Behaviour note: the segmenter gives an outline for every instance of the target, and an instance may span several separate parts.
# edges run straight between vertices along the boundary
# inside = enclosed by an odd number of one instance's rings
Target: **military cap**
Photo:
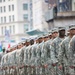
[[[39,35],[38,38],[39,39],[43,38],[45,36],[43,35]]]
[[[61,30],[65,30],[65,27],[58,27],[59,32]]]
[[[53,28],[52,31],[53,32],[51,33],[58,32],[58,28]]]
[[[26,42],[30,42],[30,39],[26,39]]]
[[[75,24],[71,24],[69,27],[69,30],[74,29],[75,29]]]

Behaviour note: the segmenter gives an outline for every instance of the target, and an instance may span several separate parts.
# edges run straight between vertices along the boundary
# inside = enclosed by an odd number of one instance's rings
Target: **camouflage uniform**
[[[53,64],[56,64],[56,67],[54,67],[55,69],[55,75],[59,75],[62,74],[60,70],[58,68],[58,63],[57,65],[58,61],[58,55],[60,44],[64,38],[63,39],[59,37],[55,38],[52,42],[51,47],[51,59]]]
[[[29,62],[28,58],[28,54],[30,46],[27,46],[24,51],[24,65],[25,63],[24,72],[25,74],[28,75],[28,65],[29,67],[28,63],[29,65],[28,60]]]
[[[73,66],[73,68],[69,68],[70,75],[75,75],[75,35],[71,40],[69,44],[69,54],[68,52],[69,56],[69,67],[72,66]]]
[[[37,68],[36,72],[37,70],[37,74],[35,75],[41,75],[42,74],[42,70],[41,66],[42,68],[41,61],[41,54],[42,46],[44,43],[45,42],[40,42],[42,43],[38,44],[36,52],[37,54],[36,62]]]
[[[69,73],[69,67],[68,58],[69,60],[68,56],[69,58],[68,51],[69,51],[68,48],[69,43],[71,38],[69,36],[65,38],[60,45],[59,56],[59,61],[61,65],[62,63],[63,71],[63,75],[65,75]]]

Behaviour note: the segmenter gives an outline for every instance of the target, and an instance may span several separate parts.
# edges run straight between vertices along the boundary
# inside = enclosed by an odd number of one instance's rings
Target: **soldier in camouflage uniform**
[[[57,32],[59,32],[59,36],[55,38],[52,42],[51,47],[51,55],[52,65],[54,66],[55,70],[55,75],[61,75],[62,74],[58,68],[58,55],[60,44],[64,38],[65,36],[65,28],[63,27],[59,27],[59,31]]]
[[[42,45],[44,44],[43,37],[41,35],[38,39],[39,43],[37,47],[37,51],[36,49],[37,53],[36,51],[37,54],[36,58],[37,56],[36,60],[37,66],[37,71],[36,69],[37,73],[36,75],[41,75],[42,73],[42,68],[41,59],[41,55]]]
[[[70,32],[69,36],[64,39],[60,45],[59,56],[59,62],[61,63],[60,67],[61,65],[63,70],[63,75],[70,75],[69,72],[69,56],[68,52],[69,52],[68,46],[70,41],[73,36],[74,34],[75,36],[75,29],[72,24],[70,27],[69,25],[69,32]]]
[[[43,47],[41,53],[42,53],[41,56],[41,62],[43,67],[42,70],[42,75],[49,75],[51,73],[49,69],[50,69],[50,62],[51,64],[50,59],[50,42],[48,36],[48,34],[44,36],[44,44],[41,46]]]
[[[26,47],[24,51],[24,66],[25,64],[24,69],[24,74],[28,75],[28,51],[30,44],[29,39],[27,39],[26,42]]]
[[[69,44],[69,54],[68,52],[69,56],[69,69],[70,75],[75,75],[75,35],[74,35]],[[72,31],[75,33],[75,30]]]

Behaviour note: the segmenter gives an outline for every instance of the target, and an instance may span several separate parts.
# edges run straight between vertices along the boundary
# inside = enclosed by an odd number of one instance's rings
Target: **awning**
[[[37,30],[33,30],[25,32],[29,35],[41,35],[45,33],[46,32],[40,31],[38,28]]]

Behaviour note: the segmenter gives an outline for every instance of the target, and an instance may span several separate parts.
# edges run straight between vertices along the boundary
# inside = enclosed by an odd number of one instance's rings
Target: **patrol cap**
[[[58,27],[58,29],[59,31],[64,30],[65,30],[65,27]]]
[[[52,30],[50,30],[49,32],[48,30],[48,35],[52,35]]]
[[[75,24],[71,24],[69,27],[69,30],[74,29],[75,29]]]
[[[58,28],[53,28],[52,31],[53,32],[51,33],[58,32]]]
[[[43,38],[45,36],[43,35],[39,35],[38,38],[39,39]]]
[[[26,42],[30,42],[30,39],[26,39]]]

